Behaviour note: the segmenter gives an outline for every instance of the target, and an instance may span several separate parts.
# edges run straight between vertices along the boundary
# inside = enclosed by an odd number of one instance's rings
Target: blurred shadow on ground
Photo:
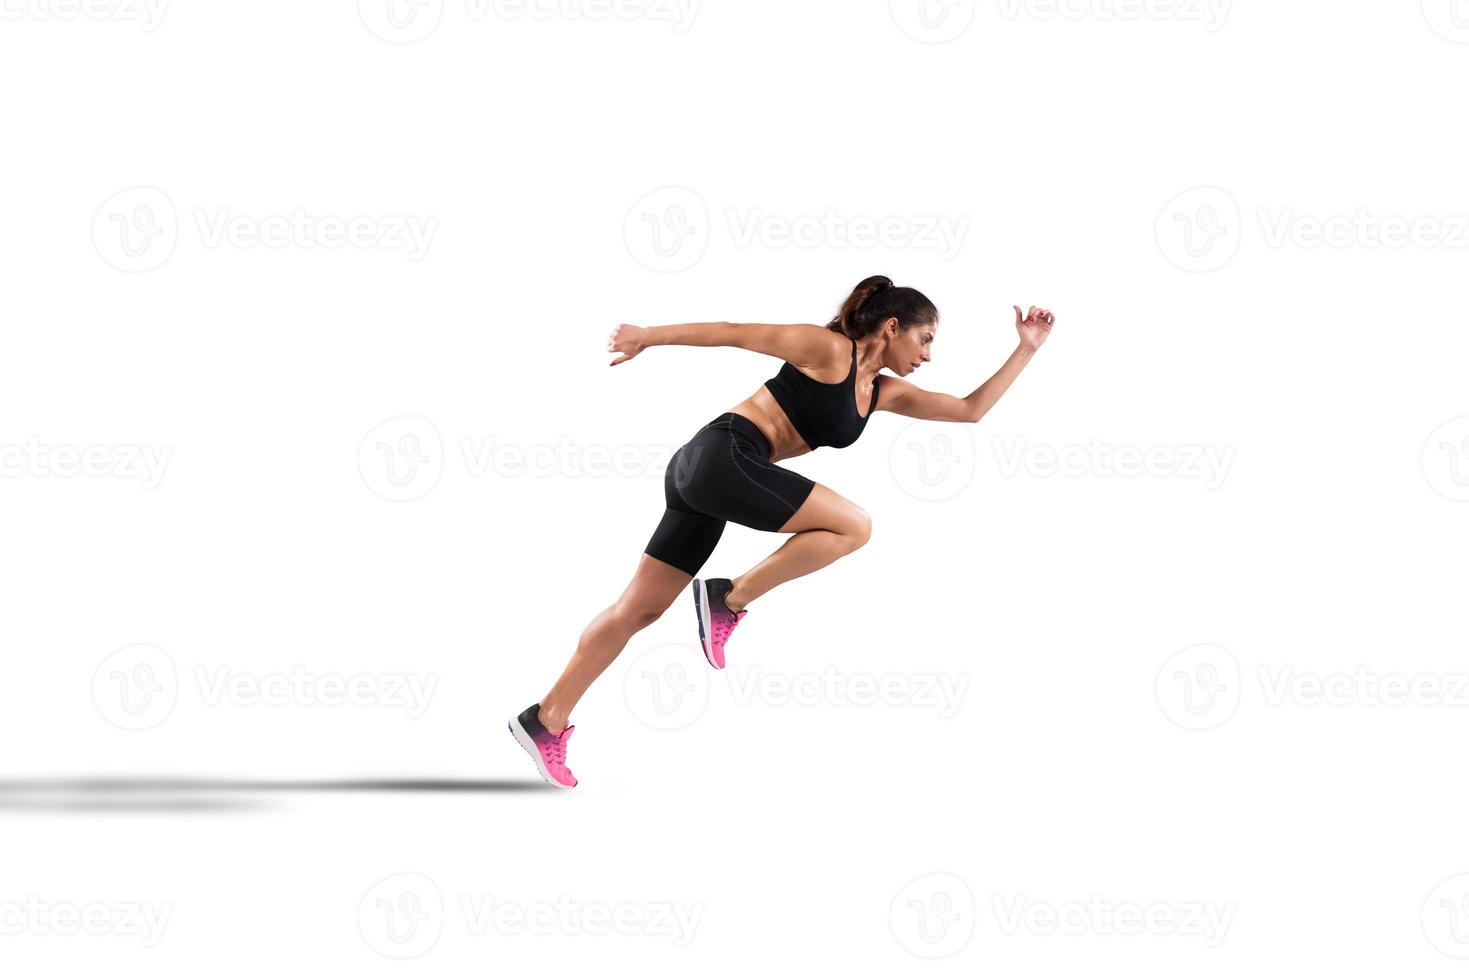
[[[331,779],[255,779],[171,776],[80,776],[76,777],[0,779],[0,811],[56,812],[197,813],[256,810],[288,797],[322,793],[371,794],[479,794],[554,791],[544,780],[480,780],[378,777]]]

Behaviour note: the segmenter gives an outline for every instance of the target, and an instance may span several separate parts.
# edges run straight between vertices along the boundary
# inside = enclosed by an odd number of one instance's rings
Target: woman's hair
[[[917,325],[938,322],[938,312],[933,303],[915,288],[895,286],[891,279],[885,276],[878,275],[869,277],[860,282],[845,301],[834,319],[827,325],[827,329],[840,332],[854,340],[873,334],[889,317],[896,317],[902,329],[908,329]]]

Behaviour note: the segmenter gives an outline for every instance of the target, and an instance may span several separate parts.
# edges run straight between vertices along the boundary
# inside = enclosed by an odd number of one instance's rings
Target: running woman
[[[664,345],[739,347],[783,359],[781,369],[750,397],[702,426],[671,458],[664,475],[665,511],[621,597],[588,624],[567,667],[545,697],[510,720],[508,727],[547,781],[563,788],[577,785],[566,759],[571,710],[637,632],[654,622],[689,586],[703,653],[712,669],[724,668],[726,644],[754,601],[782,583],[816,571],[867,543],[872,529],[868,513],[832,490],[776,463],[822,447],[845,448],[855,442],[876,410],[932,421],[977,422],[992,408],[1049,335],[1055,319],[1050,311],[1032,306],[1025,316],[1014,306],[1019,345],[995,374],[965,397],[928,391],[903,380],[930,360],[939,318],[934,304],[915,288],[897,286],[886,276],[872,276],[860,282],[825,328],[812,324],[689,323],[645,328],[621,323],[609,338],[608,350],[620,355],[609,366],[621,364],[647,348]],[[792,534],[779,549],[744,574],[731,578],[696,578],[729,521],[758,530]],[[879,376],[884,367],[897,376]]]

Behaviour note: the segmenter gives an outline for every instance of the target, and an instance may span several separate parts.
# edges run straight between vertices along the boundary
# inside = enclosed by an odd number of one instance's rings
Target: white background
[[[435,0],[390,22],[383,2],[169,4],[3,0],[0,345],[0,563],[5,681],[0,687],[0,957],[6,975],[155,977],[339,971],[358,976],[738,976],[796,969],[864,976],[1461,976],[1469,945],[1464,769],[1464,556],[1469,476],[1462,95],[1469,66],[1469,12],[1462,3],[963,2],[743,3],[494,6]],[[943,316],[922,386],[968,394],[1014,349],[1012,303],[1055,310],[1054,333],[998,406],[973,428],[876,415],[857,444],[786,463],[860,504],[875,520],[868,546],[757,601],[717,675],[705,667],[685,599],[639,635],[573,714],[575,791],[545,789],[504,724],[556,679],[587,621],[619,595],[662,511],[662,465],[700,425],[750,394],[779,364],[737,349],[657,348],[610,371],[605,338],[617,323],[825,321],[854,284],[875,272],[924,290]],[[731,525],[704,572],[738,575],[784,539]],[[308,682],[365,684],[357,703],[331,704]],[[317,233],[351,218],[361,238],[333,247]],[[164,917],[153,934],[131,921],[128,902]],[[67,911],[98,916],[98,936],[67,927]],[[428,684],[416,710],[394,685]]]

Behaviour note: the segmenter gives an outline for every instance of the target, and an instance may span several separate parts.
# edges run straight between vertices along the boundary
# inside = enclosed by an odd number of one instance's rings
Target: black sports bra
[[[878,399],[878,376],[874,377],[871,401],[866,416],[857,414],[855,400],[856,357],[857,347],[852,340],[852,367],[844,380],[833,383],[820,382],[805,374],[789,362],[784,362],[776,375],[764,383],[807,445],[813,450],[822,445],[844,448],[854,443],[864,430]]]

